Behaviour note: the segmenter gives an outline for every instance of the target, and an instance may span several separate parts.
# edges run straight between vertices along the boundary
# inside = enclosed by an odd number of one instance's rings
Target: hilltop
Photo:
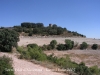
[[[49,24],[48,26],[44,26],[44,24],[42,23],[36,23],[25,22],[21,23],[20,25],[18,25],[11,27],[1,27],[0,29],[9,29],[14,30],[20,33],[20,35],[27,36],[39,35],[42,36],[56,36],[59,37],[57,36],[66,37],[86,37],[86,36],[77,32],[68,30],[67,28],[64,28],[55,24]]]

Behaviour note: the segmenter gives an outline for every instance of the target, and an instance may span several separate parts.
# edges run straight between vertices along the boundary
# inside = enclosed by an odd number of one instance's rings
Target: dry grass
[[[67,51],[50,51],[52,52],[48,51],[45,51],[46,54],[50,54],[54,53],[55,56],[60,57],[66,57],[66,55],[68,55],[72,61],[76,62],[77,63],[83,62],[89,67],[96,65],[100,68],[100,52],[98,49],[97,51],[93,50],[71,50]]]

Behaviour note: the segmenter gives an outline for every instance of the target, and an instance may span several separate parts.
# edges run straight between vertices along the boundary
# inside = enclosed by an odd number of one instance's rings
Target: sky
[[[16,25],[20,25],[23,22],[31,22],[35,23],[39,22],[45,24],[43,25],[47,26],[51,23],[52,24],[57,24],[58,26],[65,27],[69,30],[73,31],[77,31],[77,32],[85,35],[89,38],[100,38],[100,0],[0,0],[0,28],[1,26],[6,27],[8,27]]]

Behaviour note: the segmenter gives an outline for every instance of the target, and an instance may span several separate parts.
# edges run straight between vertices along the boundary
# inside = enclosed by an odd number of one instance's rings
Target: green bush
[[[53,49],[56,47],[57,43],[57,41],[56,40],[52,40],[50,43],[50,45],[52,48]]]
[[[84,42],[80,45],[80,49],[82,49],[82,50],[87,48],[88,46],[89,45],[85,42]]]
[[[48,45],[45,45],[45,43],[42,47],[41,46],[42,50],[47,50]]]
[[[0,75],[14,75],[14,73],[11,63],[12,65],[11,61],[13,61],[9,58],[5,56],[1,57],[0,58]],[[9,70],[9,71],[8,72],[8,70]],[[11,72],[11,70],[12,70],[12,71]]]
[[[42,48],[28,48],[28,51],[31,57],[31,59],[34,59],[39,61],[43,61],[47,60],[46,56],[41,49]]]
[[[12,30],[4,29],[5,30],[0,30],[0,51],[5,52],[11,52],[12,51],[12,47],[17,47],[17,43],[19,40],[19,34],[16,32]]]
[[[65,39],[66,47],[66,49],[72,49],[74,46],[74,41],[68,40],[70,39]]]
[[[92,47],[93,50],[96,50],[98,48],[98,44],[93,44]]]
[[[50,46],[49,44],[47,47],[47,50],[51,50],[52,48],[51,44]]]
[[[100,75],[100,68],[99,70],[98,66],[93,66],[89,68],[92,73],[92,74],[96,75]]]
[[[70,58],[68,57],[70,56],[66,56],[66,58],[60,57],[62,58],[59,58],[55,56],[53,55],[55,54],[50,54],[52,55],[48,55],[47,57],[49,61],[54,63],[61,67],[62,68],[66,69],[69,68],[77,68],[75,67],[79,65],[74,62],[71,62]]]
[[[31,59],[31,57],[28,51],[22,51],[20,58],[21,57],[27,59]]]
[[[23,59],[23,58],[26,59],[34,59],[39,61],[43,61],[47,60],[47,58],[46,54],[44,54],[41,48],[37,45],[33,46],[34,45],[30,46],[32,47],[28,46],[27,50],[23,50],[25,49],[21,47],[17,48],[17,52],[18,50],[21,54],[20,58]]]
[[[39,46],[36,44],[28,44],[27,47],[29,47],[34,48]]]
[[[57,50],[66,50],[66,45],[64,44],[58,44],[57,46]]]
[[[65,44],[58,44],[57,46],[57,50],[65,50],[72,49],[74,46],[74,41],[68,40],[70,39],[65,39]]]
[[[23,49],[23,47],[17,47],[17,51],[20,53],[22,53]]]
[[[50,45],[54,44],[52,45],[57,45],[57,41],[56,40],[52,40],[50,43]]]
[[[76,68],[75,71],[78,75],[93,75],[88,67],[86,66],[85,65],[82,61]]]
[[[72,45],[72,47],[71,50],[74,46],[74,41],[71,41]]]

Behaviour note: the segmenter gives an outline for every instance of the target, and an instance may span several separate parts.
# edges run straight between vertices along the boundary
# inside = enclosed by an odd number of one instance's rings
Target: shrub
[[[85,65],[82,61],[76,68],[75,71],[78,75],[92,75],[92,74],[89,68],[86,66]]]
[[[12,30],[4,29],[5,30],[0,30],[0,51],[5,52],[11,52],[12,51],[12,47],[17,47],[17,43],[19,40],[19,34],[16,32]]]
[[[48,54],[47,59],[51,62],[56,63],[58,58],[56,56],[55,57],[53,53],[49,55]]]
[[[82,49],[82,50],[87,48],[88,46],[89,45],[85,42],[84,42],[80,45],[80,49]]]
[[[56,40],[52,40],[50,43],[50,45],[52,48],[53,50],[57,44],[57,41]]]
[[[72,49],[74,46],[74,41],[68,40],[70,39],[65,39],[66,47],[66,49]]]
[[[57,50],[66,50],[66,45],[64,44],[58,44],[57,46]]]
[[[71,41],[72,46],[71,50],[74,46],[74,41]]]
[[[96,50],[98,48],[98,44],[93,44],[92,47],[93,50]]]
[[[52,40],[50,43],[51,46],[52,44],[55,45],[57,44],[57,41],[56,40]]]
[[[31,59],[31,57],[28,51],[22,51],[21,56],[21,57],[27,59]]]
[[[51,50],[52,48],[51,44],[50,46],[49,44],[47,47],[47,50]]]
[[[43,61],[47,60],[47,58],[45,54],[43,52],[41,48],[36,45],[34,47],[32,44],[32,47],[28,46],[27,50],[24,50],[24,48],[20,48],[20,47],[16,49],[18,49],[17,52],[18,50],[21,54],[20,58],[23,59],[23,58],[26,59],[34,59],[39,61]]]
[[[41,49],[42,48],[38,48],[34,47],[35,48],[28,48],[28,51],[31,57],[31,59],[34,59],[39,61],[43,61],[47,60],[47,57],[46,56]]]
[[[30,48],[38,47],[38,45],[36,44],[28,44],[27,47],[32,47]]]
[[[48,46],[44,44],[41,48],[43,49],[41,50],[47,50],[47,48]]]
[[[22,47],[17,47],[17,51],[20,53],[22,53],[23,49]]]
[[[89,68],[92,73],[92,74],[97,75],[99,75],[100,73],[100,69],[98,69],[98,66],[93,66]]]
[[[11,71],[12,70],[13,70],[11,63],[12,65],[11,60],[11,59],[5,56],[1,57],[0,58],[0,75],[14,75],[14,71]],[[9,69],[10,71],[8,71]]]

